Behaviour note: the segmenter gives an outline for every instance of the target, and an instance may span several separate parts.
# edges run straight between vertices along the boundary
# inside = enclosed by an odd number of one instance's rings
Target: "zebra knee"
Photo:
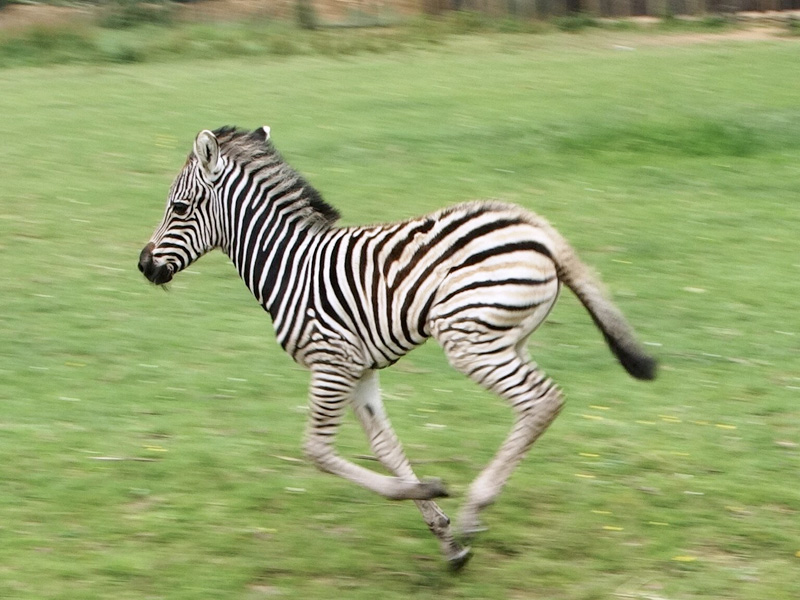
[[[335,460],[335,454],[331,445],[327,440],[318,436],[309,435],[304,444],[304,453],[307,459],[319,469],[324,472],[331,472],[330,464]]]
[[[564,395],[557,385],[548,379],[544,381],[540,387],[533,396],[526,399],[516,405],[519,419],[546,427],[553,421],[563,408],[565,401]]]

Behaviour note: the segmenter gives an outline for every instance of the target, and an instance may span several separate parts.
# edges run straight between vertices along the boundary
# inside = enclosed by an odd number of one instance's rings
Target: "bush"
[[[735,25],[735,21],[729,17],[721,14],[716,14],[706,15],[701,18],[681,17],[668,14],[660,20],[658,27],[662,30],[673,32],[696,31],[719,31]]]
[[[790,35],[795,36],[800,36],[800,18],[796,17],[790,17],[787,22],[788,30]]]
[[[164,0],[156,0],[149,3],[142,0],[112,0],[105,7],[100,16],[98,24],[102,27],[113,29],[124,29],[146,24],[169,25],[173,23],[173,13],[172,6]]]
[[[0,67],[27,65],[62,64],[81,62],[92,62],[98,59],[99,53],[91,32],[79,27],[61,26],[36,26],[23,31],[21,35],[0,35]]]
[[[296,15],[298,24],[301,28],[311,30],[316,29],[318,24],[316,13],[310,0],[297,0],[296,7]]]
[[[700,23],[703,28],[708,29],[721,29],[726,27],[731,24],[731,19],[723,15],[715,14],[717,15],[708,15],[701,19]]]
[[[491,22],[491,18],[481,13],[476,11],[459,10],[453,12],[450,18],[450,27],[454,34],[466,34],[482,32],[487,30]]]
[[[553,19],[553,23],[559,30],[569,32],[576,32],[591,27],[598,27],[599,25],[598,21],[590,15],[583,13],[576,13],[574,14]]]

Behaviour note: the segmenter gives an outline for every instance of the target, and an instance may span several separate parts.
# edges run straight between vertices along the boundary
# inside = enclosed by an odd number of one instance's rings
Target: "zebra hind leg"
[[[377,373],[369,370],[358,383],[353,396],[353,408],[366,433],[373,451],[381,464],[398,477],[405,480],[418,480],[388,419],[381,399]],[[470,548],[461,546],[454,538],[450,525],[450,519],[435,502],[428,500],[415,500],[416,505],[431,532],[435,535],[439,542],[441,550],[452,569],[459,570],[467,563],[471,555]]]
[[[493,503],[514,470],[533,444],[554,420],[563,406],[563,397],[559,388],[533,365],[520,360],[515,366],[518,370],[519,383],[510,390],[506,387],[513,384],[502,379],[492,383],[491,389],[507,400],[511,405],[515,413],[515,421],[509,434],[494,457],[470,486],[466,502],[459,515],[459,532],[464,539],[468,539],[483,529],[478,514],[486,507]]]
[[[492,341],[491,345],[475,344],[475,336],[468,342],[459,336],[448,336],[449,331],[458,331],[458,327],[452,328],[440,327],[438,337],[452,366],[485,388],[503,398],[509,403],[516,415],[512,429],[492,460],[470,485],[466,501],[459,515],[458,529],[463,539],[469,539],[483,529],[479,517],[480,512],[495,500],[513,471],[533,444],[557,416],[563,404],[563,397],[558,387],[527,356],[524,346],[530,327],[520,336],[508,335],[502,337],[512,343],[500,345],[496,335],[490,335]]]

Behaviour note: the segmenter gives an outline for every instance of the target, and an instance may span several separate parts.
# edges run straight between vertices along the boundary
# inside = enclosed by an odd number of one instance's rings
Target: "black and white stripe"
[[[446,492],[438,481],[420,481],[415,477],[382,409],[375,370],[390,365],[431,336],[440,342],[452,366],[508,401],[517,416],[514,427],[495,458],[473,483],[461,515],[461,532],[467,536],[479,528],[478,512],[494,500],[516,464],[558,413],[563,402],[558,388],[528,357],[524,342],[554,306],[562,282],[572,289],[586,307],[625,369],[638,378],[653,379],[655,362],[640,348],[628,324],[564,239],[545,220],[516,206],[497,202],[470,202],[400,223],[360,227],[337,227],[338,212],[322,200],[318,192],[282,159],[269,140],[268,127],[251,132],[226,128],[199,133],[190,157],[172,187],[164,219],[140,257],[140,269],[153,282],[162,284],[210,249],[219,247],[228,255],[251,292],[272,317],[278,342],[297,362],[311,369],[310,420],[305,450],[317,465],[389,497],[414,499],[449,560],[458,567],[467,559],[467,550],[453,539],[447,518],[431,499]],[[337,456],[332,442],[344,410],[353,405],[378,457],[395,476],[380,475]]]

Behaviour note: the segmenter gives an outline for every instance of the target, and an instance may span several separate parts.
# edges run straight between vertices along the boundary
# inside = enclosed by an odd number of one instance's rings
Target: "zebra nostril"
[[[138,264],[138,268],[141,273],[146,273],[146,271],[152,268],[152,251],[154,247],[154,243],[150,242],[143,248],[140,254]]]

